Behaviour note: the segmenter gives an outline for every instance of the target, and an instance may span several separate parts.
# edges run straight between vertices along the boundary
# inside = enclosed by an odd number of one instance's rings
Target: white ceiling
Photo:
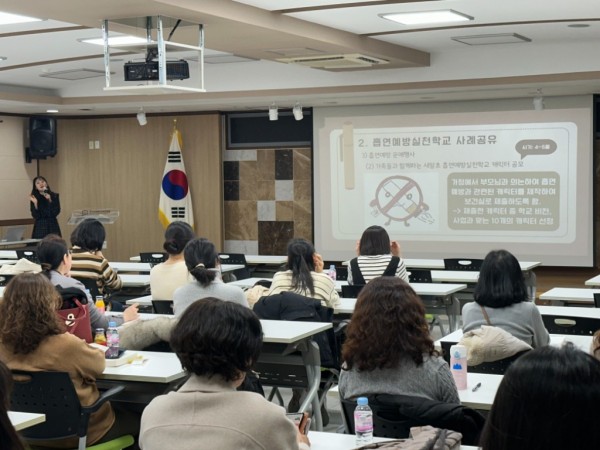
[[[291,107],[298,101],[304,106],[312,106],[533,97],[540,88],[545,96],[592,94],[600,91],[600,0],[502,0],[375,1],[227,0],[79,0],[75,2],[67,0],[1,0],[0,10],[43,18],[45,21],[0,27],[0,55],[8,58],[0,63],[0,113],[43,113],[48,108],[58,108],[61,114],[132,114],[142,106],[149,112],[202,111],[244,109],[264,109],[273,102],[282,107]],[[104,71],[102,47],[79,42],[81,38],[100,37],[101,19],[140,17],[161,14],[203,24],[206,32],[207,62],[216,55],[231,54],[254,59],[246,62],[205,65],[205,93],[146,96],[119,95],[103,91],[104,77],[72,81],[40,77],[43,73],[77,69]],[[274,52],[293,49],[298,53],[359,53],[391,60],[390,68],[333,72],[273,61]],[[452,9],[474,17],[474,21],[459,26],[407,27],[378,17],[384,13],[436,9]],[[470,46],[452,41],[452,37],[515,32],[532,40],[528,43],[478,46]],[[113,84],[124,85],[122,70],[123,63],[141,55],[112,56]],[[177,83],[195,88],[198,73],[192,71],[192,79]],[[590,26],[573,29],[573,24]]]

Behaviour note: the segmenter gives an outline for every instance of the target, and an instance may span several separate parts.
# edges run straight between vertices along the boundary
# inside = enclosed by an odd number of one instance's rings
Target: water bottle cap
[[[115,328],[116,326],[116,322],[112,321],[110,321],[108,325],[110,326],[108,327],[112,327]]]
[[[362,406],[368,405],[368,398],[366,397],[359,397],[357,400],[357,405]]]
[[[331,264],[330,267],[330,269],[335,269],[335,264]]]

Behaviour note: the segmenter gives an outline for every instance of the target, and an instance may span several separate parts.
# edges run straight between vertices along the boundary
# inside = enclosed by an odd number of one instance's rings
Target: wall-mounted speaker
[[[33,159],[44,159],[47,157],[54,157],[57,152],[56,123],[56,119],[52,117],[38,116],[34,116],[29,118],[29,157]]]

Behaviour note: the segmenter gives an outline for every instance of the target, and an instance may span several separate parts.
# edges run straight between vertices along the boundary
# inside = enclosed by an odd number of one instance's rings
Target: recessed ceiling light
[[[47,109],[46,112],[49,113],[57,113],[60,111],[57,109]]]
[[[108,41],[111,46],[127,45],[136,44],[144,44],[148,42],[146,39],[134,36],[124,35],[126,36],[119,36],[109,37]],[[88,43],[98,45],[104,45],[104,42],[103,38],[92,38],[88,39],[78,39],[79,42]]]
[[[25,16],[7,13],[4,12],[0,12],[0,25],[4,25],[24,23],[30,22],[41,21],[41,19]]]
[[[379,16],[385,19],[391,20],[406,25],[416,25],[440,23],[472,21],[474,18],[465,14],[452,10],[438,10],[436,11],[423,11],[400,13],[380,14]]]
[[[586,28],[591,26],[589,24],[581,23],[575,23],[573,24],[569,24],[568,27],[573,28]]]

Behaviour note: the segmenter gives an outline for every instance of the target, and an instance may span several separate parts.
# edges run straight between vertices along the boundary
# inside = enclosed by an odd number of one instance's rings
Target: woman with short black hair
[[[187,308],[173,330],[170,342],[182,365],[191,375],[189,379],[178,391],[157,397],[144,409],[140,432],[140,447],[145,450],[161,450],[166,448],[189,449],[195,448],[218,449],[278,450],[309,449],[308,439],[298,431],[286,416],[282,408],[253,393],[236,391],[236,387],[242,383],[246,374],[258,359],[262,343],[262,329],[260,321],[251,310],[234,303],[209,297],[196,301]]]
[[[574,347],[570,342],[560,348],[547,346],[528,352],[512,364],[506,372],[498,389],[481,438],[480,447],[484,450],[552,450],[575,449],[600,449],[600,430],[595,413],[600,403],[600,361]]]
[[[409,282],[408,273],[404,262],[400,255],[400,244],[396,241],[391,241],[387,231],[383,227],[374,225],[366,228],[356,246],[356,251],[358,256],[350,260],[348,274],[348,284],[363,285],[375,278],[381,276],[394,276]]]
[[[506,250],[492,250],[486,256],[481,267],[477,284],[474,293],[474,302],[465,304],[462,311],[463,331],[467,332],[489,324],[503,329],[514,336],[535,348],[549,344],[549,334],[544,325],[539,311],[533,302],[528,301],[528,294],[521,268],[516,257]],[[485,316],[487,314],[489,323]]]
[[[173,308],[175,316],[180,316],[190,305],[199,299],[213,297],[232,302],[248,307],[248,303],[242,289],[237,286],[227,284],[222,281],[220,267],[220,262],[216,248],[212,242],[205,238],[197,238],[189,241],[184,250],[184,257],[187,268],[194,280],[176,289],[173,295]]]

